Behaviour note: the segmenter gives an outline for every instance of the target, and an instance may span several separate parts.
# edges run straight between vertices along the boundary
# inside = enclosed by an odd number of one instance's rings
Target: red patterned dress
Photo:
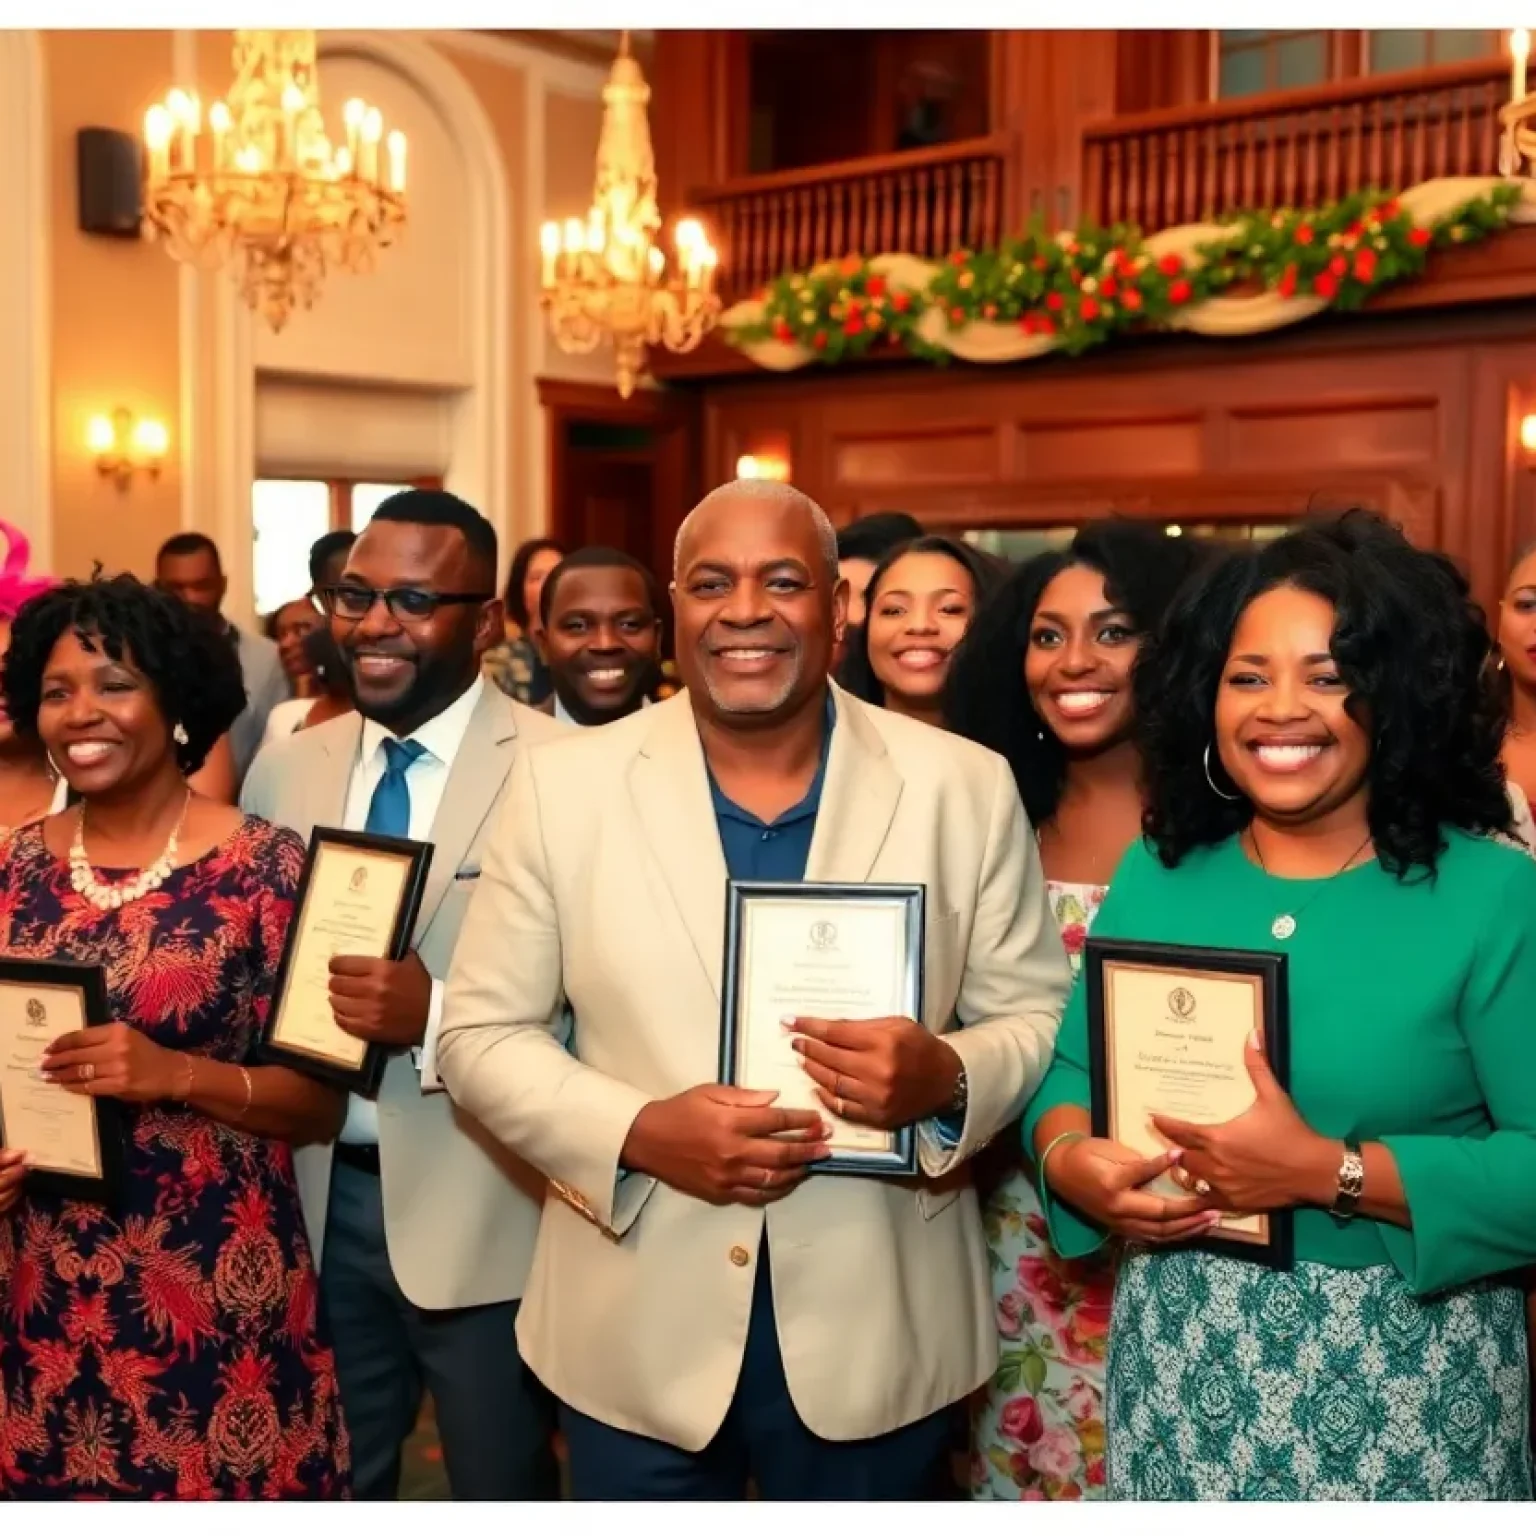
[[[317,1316],[317,1285],[288,1147],[221,1124],[177,1104],[128,1106],[127,1180],[120,1211],[28,1193],[0,1220],[0,1498],[344,1498],[349,1492],[349,1449],[339,1407],[333,1354]],[[251,817],[203,858],[176,870],[158,892],[105,914],[71,890],[67,865],[48,851],[36,826],[19,828],[0,843],[0,954],[103,964],[112,1014],[167,1046],[226,1062],[249,1061],[262,1026],[305,851],[296,836]]]

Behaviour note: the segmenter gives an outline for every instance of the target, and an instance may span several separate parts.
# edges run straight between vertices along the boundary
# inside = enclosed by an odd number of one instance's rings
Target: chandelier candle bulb
[[[558,224],[552,221],[546,221],[541,225],[540,240],[542,260],[542,286],[547,289],[553,287],[556,279],[557,265],[561,251],[561,233]]]
[[[1516,103],[1523,101],[1527,94],[1527,66],[1530,50],[1530,31],[1524,28],[1515,28],[1510,33],[1510,47],[1512,66],[1511,100]]]
[[[395,130],[388,135],[386,141],[389,171],[388,184],[391,191],[397,193],[404,193],[406,177],[406,141],[403,132]]]
[[[362,153],[360,165],[360,174],[365,181],[371,184],[379,183],[379,143],[382,136],[382,118],[377,109],[370,108],[363,122],[362,135]]]

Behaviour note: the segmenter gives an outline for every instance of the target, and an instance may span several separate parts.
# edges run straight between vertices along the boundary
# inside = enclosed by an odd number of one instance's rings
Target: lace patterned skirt
[[[1350,1271],[1300,1262],[1289,1275],[1201,1253],[1136,1252],[1121,1267],[1109,1333],[1107,1420],[1107,1495],[1120,1500],[1529,1500],[1532,1496],[1526,1325],[1521,1291],[1486,1282],[1425,1301],[1414,1297],[1396,1270],[1385,1266]]]

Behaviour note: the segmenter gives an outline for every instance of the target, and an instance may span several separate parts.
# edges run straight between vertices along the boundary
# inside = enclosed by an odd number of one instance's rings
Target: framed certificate
[[[287,1065],[367,1096],[375,1092],[385,1059],[384,1051],[345,1032],[335,1021],[329,996],[330,962],[335,955],[398,960],[408,952],[432,854],[431,844],[322,827],[314,828],[260,1053],[269,1062]]]
[[[1090,936],[1085,947],[1093,1131],[1152,1157],[1168,1148],[1149,1118],[1157,1113],[1196,1123],[1220,1124],[1251,1108],[1256,1095],[1243,1056],[1249,1034],[1256,1030],[1278,1083],[1289,1089],[1287,957],[1282,954],[1124,941]],[[1283,1269],[1291,1268],[1293,1256],[1293,1212],[1284,1210],[1253,1215],[1231,1214],[1194,1246]],[[1171,1195],[1189,1193],[1167,1176],[1151,1186]]]
[[[103,969],[97,966],[0,958],[0,1147],[26,1150],[30,1167],[24,1186],[47,1194],[116,1206],[124,1177],[125,1146],[121,1104],[115,1099],[75,1094],[60,1084],[41,1082],[35,1075],[46,1047],[64,1034],[110,1022]]]
[[[740,1087],[777,1090],[779,1107],[818,1110],[831,1126],[830,1157],[813,1166],[814,1173],[912,1175],[918,1171],[914,1128],[886,1131],[837,1118],[822,1104],[781,1021],[792,1016],[858,1021],[891,1016],[922,1018],[925,889],[918,885],[836,885],[731,881],[728,886],[720,1081]]]

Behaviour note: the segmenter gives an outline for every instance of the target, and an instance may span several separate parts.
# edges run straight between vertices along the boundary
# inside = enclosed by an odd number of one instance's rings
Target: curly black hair
[[[939,535],[924,535],[895,546],[887,551],[874,567],[865,591],[866,605],[872,611],[879,589],[892,566],[905,555],[915,553],[933,553],[947,556],[962,566],[971,577],[974,593],[974,611],[978,612],[1006,576],[1006,568],[996,557],[979,550],[967,543]],[[837,673],[837,681],[847,690],[866,702],[883,707],[885,699],[884,687],[874,673],[869,654],[867,624],[850,627],[845,655]]]
[[[1148,799],[1145,830],[1163,863],[1173,868],[1193,849],[1221,842],[1244,829],[1254,812],[1246,799],[1223,800],[1207,782],[1205,760],[1220,681],[1239,617],[1253,600],[1276,587],[1291,586],[1328,600],[1336,612],[1331,655],[1349,692],[1345,707],[1372,739],[1368,776],[1369,825],[1381,865],[1396,876],[1433,875],[1450,826],[1481,834],[1512,831],[1512,814],[1499,757],[1506,716],[1490,679],[1490,637],[1463,575],[1446,555],[1414,548],[1398,528],[1372,513],[1355,510],[1336,517],[1310,520],[1280,538],[1214,564],[1176,598],[1154,645],[1141,658],[1134,683]]]
[[[1054,817],[1066,779],[1068,754],[1037,714],[1023,680],[1032,622],[1044,591],[1061,571],[1081,565],[1101,575],[1109,600],[1130,617],[1139,635],[1152,634],[1179,586],[1204,559],[1208,546],[1195,538],[1169,538],[1158,525],[1112,516],[1083,525],[1066,547],[1041,553],[1018,567],[974,620],[952,662],[946,685],[945,720],[951,730],[1000,753],[1010,764],[1031,825],[1043,826]]]
[[[174,747],[182,773],[195,773],[247,704],[237,647],[215,616],[198,613],[179,600],[126,574],[103,579],[98,573],[88,582],[69,581],[28,601],[17,614],[0,678],[8,709],[17,730],[35,739],[44,674],[58,641],[71,630],[90,648],[102,650],[116,662],[127,661],[146,677],[169,728],[180,723],[189,740]]]

